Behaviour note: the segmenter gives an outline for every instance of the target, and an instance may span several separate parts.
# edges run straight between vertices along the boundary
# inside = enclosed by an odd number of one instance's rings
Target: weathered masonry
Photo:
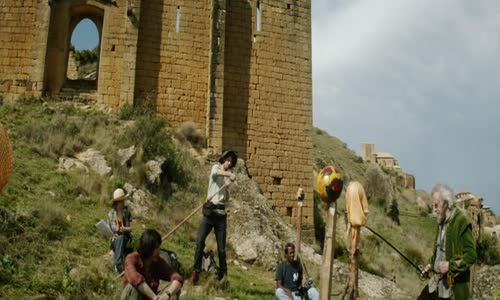
[[[234,149],[247,160],[249,173],[287,222],[293,222],[296,214],[295,191],[300,186],[304,186],[307,196],[304,212],[306,230],[313,231],[312,174],[311,5],[310,0],[11,0],[0,0],[0,93],[4,99],[14,99],[20,96],[58,95],[65,88],[71,34],[78,23],[85,18],[92,19],[99,31],[99,61],[96,86],[93,95],[98,104],[117,109],[127,103],[148,99],[156,102],[157,110],[167,117],[171,125],[176,126],[186,121],[193,121],[198,128],[206,133],[209,149],[216,153],[226,149]]]

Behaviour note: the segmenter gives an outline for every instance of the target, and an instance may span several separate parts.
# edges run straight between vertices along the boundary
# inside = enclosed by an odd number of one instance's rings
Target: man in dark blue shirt
[[[291,243],[286,243],[285,249],[286,261],[282,261],[278,266],[276,270],[275,281],[276,279],[276,292],[275,290],[276,299],[281,300],[301,300],[300,296],[298,292],[302,284],[303,272],[301,264],[299,260],[295,260],[295,245]],[[307,295],[310,300],[319,300],[319,293],[313,286],[307,290]]]

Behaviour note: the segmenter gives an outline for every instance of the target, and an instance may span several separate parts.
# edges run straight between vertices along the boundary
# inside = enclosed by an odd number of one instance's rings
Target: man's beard
[[[432,216],[436,217],[438,224],[442,224],[446,219],[447,212],[447,208],[445,209],[443,209],[443,211],[439,213],[433,210]]]

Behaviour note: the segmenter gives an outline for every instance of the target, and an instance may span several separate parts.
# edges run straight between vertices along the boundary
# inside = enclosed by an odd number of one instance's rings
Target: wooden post
[[[297,259],[300,253],[301,245],[301,238],[302,218],[302,211],[303,203],[304,202],[300,201],[298,203],[298,207],[297,226],[297,230],[296,247],[295,258]]]
[[[325,238],[324,247],[323,260],[321,268],[320,287],[320,300],[329,300],[331,292],[332,286],[333,263],[334,259],[335,240],[336,224],[336,207],[337,205],[335,201],[334,203],[330,203],[327,215],[326,233]]]
[[[342,300],[345,299],[353,300],[359,297],[358,289],[359,275],[358,276],[359,270],[359,264],[358,260],[359,252],[358,247],[360,235],[360,226],[355,226],[350,228],[349,235],[351,240],[350,255],[351,259],[350,272],[349,280],[347,285],[341,298]]]
[[[296,228],[297,226],[296,240],[296,244],[295,259],[297,260],[300,254],[301,244],[301,239],[302,219],[302,214],[303,206],[304,192],[302,188],[299,188],[297,195],[298,212],[297,219]]]

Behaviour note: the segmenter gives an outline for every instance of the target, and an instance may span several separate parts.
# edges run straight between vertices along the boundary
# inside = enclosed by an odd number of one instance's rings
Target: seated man
[[[179,274],[173,271],[171,267],[160,257],[161,236],[156,230],[148,229],[143,234],[140,239],[138,250],[128,255],[125,260],[125,269],[124,273],[125,277],[123,288],[120,299],[123,300],[140,300],[144,299],[159,300],[166,300],[171,299],[178,293],[182,286],[183,280]],[[169,281],[172,283],[163,294],[159,295],[158,290],[160,279]]]
[[[294,259],[295,253],[295,245],[291,243],[286,243],[285,249],[286,261],[282,261],[278,266],[275,277],[276,283],[276,292],[275,290],[276,299],[281,300],[300,300],[301,298],[299,291],[302,285],[303,271],[300,261]],[[319,293],[313,286],[306,291],[305,295],[311,300],[319,300]]]

